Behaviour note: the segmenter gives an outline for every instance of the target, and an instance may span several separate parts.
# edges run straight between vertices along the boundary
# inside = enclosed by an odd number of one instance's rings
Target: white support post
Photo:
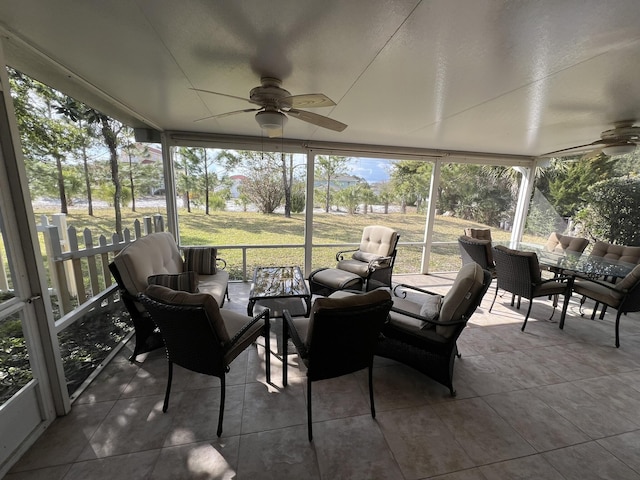
[[[305,219],[304,242],[305,247],[304,252],[304,269],[303,274],[306,278],[311,273],[313,248],[312,244],[313,240],[313,223],[314,217],[313,213],[314,209],[314,183],[315,179],[314,170],[315,155],[311,150],[307,150],[307,169],[306,198],[306,212]]]
[[[514,222],[510,242],[510,248],[517,248],[523,234],[535,181],[535,165],[530,168],[520,167],[512,167],[522,175],[520,184],[516,209],[514,217]]]
[[[425,244],[423,250],[421,268],[421,273],[426,275],[429,271],[429,266],[431,249],[433,238],[433,229],[435,220],[437,191],[438,190],[440,181],[442,160],[437,158],[434,163],[431,179],[427,213],[426,216],[425,231],[424,240]]]

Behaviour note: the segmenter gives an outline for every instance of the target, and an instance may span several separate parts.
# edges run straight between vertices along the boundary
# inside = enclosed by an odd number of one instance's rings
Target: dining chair
[[[517,308],[520,308],[521,296],[529,300],[529,306],[521,330],[524,331],[532,308],[534,298],[545,296],[550,297],[559,294],[565,295],[560,322],[564,320],[571,295],[573,276],[560,275],[551,279],[542,279],[541,271],[536,252],[528,252],[510,249],[499,244],[493,250],[497,273],[496,290],[489,312],[492,311],[499,289],[512,293],[511,305],[514,306],[514,297],[518,295]],[[555,300],[553,306],[552,319],[556,306]]]
[[[335,297],[320,297],[315,300],[309,318],[292,317],[287,310],[283,311],[285,320],[283,329],[284,341],[283,385],[287,386],[287,339],[291,338],[300,358],[307,368],[307,412],[309,441],[313,440],[312,427],[312,382],[341,376],[367,368],[368,374],[371,415],[375,419],[375,410],[373,392],[373,359],[381,329],[387,318],[392,305],[391,295],[387,289],[377,289],[367,293],[353,293],[337,292]]]
[[[225,375],[229,370],[231,362],[261,335],[269,339],[269,310],[265,309],[258,315],[252,318],[230,310],[221,310],[213,296],[205,293],[192,293],[174,290],[160,285],[151,285],[137,298],[145,307],[151,318],[158,327],[165,342],[168,365],[168,378],[163,408],[163,412],[167,412],[170,396],[174,364],[195,372],[220,378],[221,388],[217,437],[222,435],[225,400]],[[265,364],[267,384],[270,382],[270,355],[267,340],[265,340]]]
[[[458,245],[463,265],[471,263],[475,263],[479,264],[481,268],[488,270],[494,279],[496,275],[495,264],[493,257],[491,241],[484,239],[478,239],[463,235],[458,238]]]
[[[619,327],[621,315],[625,313],[640,311],[640,265],[638,265],[625,277],[619,281],[614,283],[600,279],[576,276],[573,286],[573,291],[602,304],[617,310],[615,325],[615,346],[618,348],[620,344],[619,337]],[[596,306],[594,308],[591,318],[595,318]],[[561,319],[560,328],[564,327],[564,319]],[[604,314],[604,308],[602,313],[601,318]]]

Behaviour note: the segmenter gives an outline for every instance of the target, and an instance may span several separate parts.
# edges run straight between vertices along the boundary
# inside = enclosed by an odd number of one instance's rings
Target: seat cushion
[[[622,292],[629,290],[635,286],[640,280],[640,265],[638,265],[628,274],[621,280],[615,284],[615,289]]]
[[[334,290],[349,289],[361,289],[362,283],[362,278],[360,275],[345,270],[334,268],[326,268],[312,273],[310,277],[310,281],[322,285],[329,287]]]
[[[620,303],[623,297],[623,294],[613,288],[608,288],[598,283],[586,279],[576,278],[573,287],[573,291],[579,295],[583,295],[600,302],[615,308],[620,305]]]
[[[365,279],[369,274],[368,262],[361,261],[352,259],[348,259],[339,261],[337,265],[337,269],[352,273],[357,275]]]
[[[264,325],[264,320],[260,320],[255,323],[245,332],[236,341],[225,353],[225,363],[228,364],[250,345],[263,331]],[[225,309],[219,310],[226,330],[231,339],[248,323],[252,320],[252,318],[240,313]]]

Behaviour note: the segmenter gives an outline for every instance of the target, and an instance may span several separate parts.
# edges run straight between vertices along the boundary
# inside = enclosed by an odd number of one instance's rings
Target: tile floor
[[[621,349],[614,348],[612,313],[603,321],[579,317],[577,298],[572,301],[564,331],[549,320],[551,302],[536,299],[526,332],[520,332],[524,312],[510,307],[506,297],[499,298],[491,314],[487,312],[494,293],[493,285],[458,343],[463,357],[456,362],[455,379],[457,398],[450,398],[447,389],[404,365],[377,358],[374,376],[377,419],[370,417],[365,372],[313,384],[314,443],[307,442],[304,371],[297,367],[297,355],[290,356],[289,387],[281,388],[281,360],[272,356],[273,386],[264,381],[264,346],[252,346],[234,362],[229,373],[223,437],[215,437],[220,392],[217,380],[176,368],[170,407],[165,415],[161,410],[166,378],[164,351],[154,351],[130,365],[126,348],[79,398],[68,416],[58,419],[12,469],[5,480],[41,479],[58,480],[127,478],[132,479],[421,479],[464,480],[517,479],[640,479],[640,315],[623,317]],[[445,292],[452,276],[404,276],[395,279]],[[231,301],[224,307],[245,311],[249,285],[231,284]]]

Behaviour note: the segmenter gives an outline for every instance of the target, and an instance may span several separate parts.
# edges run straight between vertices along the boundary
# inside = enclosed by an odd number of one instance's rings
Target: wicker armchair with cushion
[[[311,294],[328,295],[336,291],[348,289],[370,291],[382,286],[391,287],[391,279],[396,256],[399,237],[398,233],[389,227],[379,226],[368,226],[363,229],[361,241],[358,248],[336,252],[337,267],[333,268],[321,268],[314,271],[309,275],[309,282]],[[350,258],[346,258],[346,253],[351,253]]]
[[[167,412],[170,395],[173,373],[173,364],[203,374],[219,377],[221,385],[221,395],[217,435],[221,436],[222,432],[225,397],[225,375],[232,361],[261,335],[269,339],[269,310],[265,309],[258,315],[252,318],[229,310],[221,310],[212,295],[178,291],[159,285],[150,285],[137,299],[142,303],[161,332],[166,348],[168,364],[168,377],[163,412]],[[266,380],[270,383],[270,355],[268,349],[265,354],[266,358]]]
[[[135,330],[136,341],[131,361],[135,360],[138,354],[149,351],[162,346],[161,338],[143,306],[137,299],[137,295],[144,292],[147,286],[153,283],[184,291],[206,293],[212,296],[221,307],[228,296],[228,273],[224,269],[226,262],[217,257],[217,250],[213,247],[192,247],[183,249],[185,254],[185,261],[181,256],[180,251],[172,234],[168,232],[158,232],[138,239],[121,250],[109,265],[110,270],[119,287],[120,296],[131,317]]]
[[[468,321],[479,305],[491,282],[490,272],[481,268],[477,263],[468,263],[460,269],[451,288],[444,296],[409,285],[397,285],[394,289],[393,305],[388,323],[383,328],[383,338],[378,344],[376,354],[404,363],[420,371],[436,381],[449,388],[450,394],[455,397],[453,385],[453,374],[455,358],[459,355],[457,347],[457,340],[466,326]]]
[[[495,295],[489,311],[491,311],[497,297],[498,290],[502,289],[513,294],[510,305],[514,306],[514,296],[518,296],[517,308],[520,308],[521,296],[529,300],[529,306],[521,329],[524,331],[530,314],[534,298],[545,296],[550,297],[560,294],[564,295],[564,302],[560,322],[564,321],[571,293],[573,278],[569,276],[557,276],[551,279],[542,279],[541,270],[536,252],[526,252],[507,248],[501,245],[494,247],[494,257],[496,264],[497,278]],[[555,312],[556,305],[554,300],[554,308],[551,318]]]
[[[615,344],[618,348],[620,344],[619,337],[619,327],[621,314],[640,311],[640,265],[638,265],[625,277],[616,283],[604,281],[604,280],[588,278],[576,278],[573,285],[573,291],[617,310],[615,325]],[[564,320],[561,320],[560,329],[564,327]],[[594,318],[596,310],[594,309],[591,319]]]
[[[488,228],[464,228],[464,235],[473,238],[481,240],[487,240],[490,242],[492,241],[491,230]]]
[[[381,328],[387,319],[392,303],[390,293],[382,288],[366,293],[358,294],[336,293],[337,297],[316,298],[309,318],[292,317],[286,309],[284,313],[284,350],[283,359],[287,358],[287,338],[291,338],[301,359],[307,367],[307,399],[308,439],[312,441],[312,382],[341,376],[368,368],[371,415],[375,418],[372,371],[373,359]],[[283,371],[283,385],[287,386],[287,362],[285,361]]]

